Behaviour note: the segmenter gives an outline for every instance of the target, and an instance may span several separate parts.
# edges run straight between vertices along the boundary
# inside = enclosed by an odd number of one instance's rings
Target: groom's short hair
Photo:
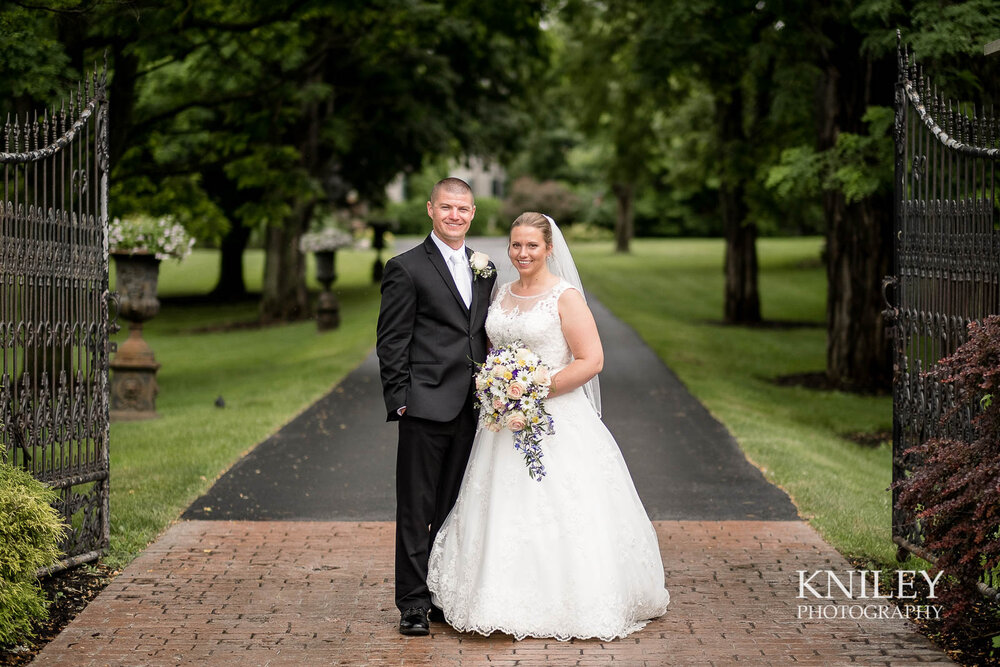
[[[434,202],[441,191],[451,194],[458,195],[468,195],[474,199],[474,195],[472,189],[466,182],[461,179],[453,177],[448,177],[441,180],[434,185],[431,192],[430,201]]]

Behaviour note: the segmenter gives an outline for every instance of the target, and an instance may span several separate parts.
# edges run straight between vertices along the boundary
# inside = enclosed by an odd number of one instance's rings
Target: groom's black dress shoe
[[[399,628],[400,634],[411,636],[425,636],[429,634],[429,624],[426,610],[421,608],[409,608],[402,613]]]
[[[428,619],[433,622],[446,622],[445,616],[442,609],[441,609],[433,605],[428,614]]]

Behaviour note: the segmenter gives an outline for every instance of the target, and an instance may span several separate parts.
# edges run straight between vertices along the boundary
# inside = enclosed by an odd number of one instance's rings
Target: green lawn
[[[763,239],[759,243],[762,309],[765,319],[816,323],[814,327],[778,328],[721,327],[723,284],[721,240],[639,240],[629,256],[616,255],[606,243],[573,246],[586,287],[638,332],[684,383],[735,436],[750,461],[760,468],[768,479],[788,492],[802,515],[840,552],[890,565],[896,551],[890,533],[891,446],[884,444],[875,448],[861,446],[842,437],[845,433],[891,428],[891,399],[775,385],[768,380],[783,375],[825,369],[825,274],[819,259],[821,240],[814,238]]]
[[[334,287],[341,302],[341,328],[320,334],[312,321],[262,328],[207,332],[203,329],[227,323],[253,320],[257,306],[251,302],[228,305],[180,305],[168,299],[172,296],[206,293],[216,278],[217,252],[199,251],[183,262],[163,262],[160,294],[165,299],[159,315],[145,325],[144,334],[162,367],[156,376],[160,391],[157,401],[158,420],[114,423],[111,428],[111,549],[104,561],[114,566],[124,566],[244,453],[278,429],[342,379],[373,347],[379,288],[369,281],[374,252],[338,252],[338,280]],[[248,288],[257,289],[260,285],[262,253],[249,250],[246,260]],[[224,397],[225,409],[214,406],[218,396]],[[115,339],[121,341],[127,333],[123,330]]]

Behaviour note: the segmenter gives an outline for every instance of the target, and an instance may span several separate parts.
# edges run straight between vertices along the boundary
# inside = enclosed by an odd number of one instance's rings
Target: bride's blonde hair
[[[511,226],[511,231],[518,226],[529,226],[538,229],[542,232],[547,248],[551,248],[553,244],[552,237],[552,229],[548,220],[543,214],[536,212],[525,212],[515,219]]]

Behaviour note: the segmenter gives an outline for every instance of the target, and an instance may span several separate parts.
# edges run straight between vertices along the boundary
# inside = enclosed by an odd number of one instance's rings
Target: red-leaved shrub
[[[948,581],[940,601],[950,625],[959,622],[980,595],[975,583],[984,572],[994,570],[1000,563],[1000,391],[1000,316],[990,316],[981,323],[969,324],[969,340],[928,372],[928,376],[954,387],[955,403],[943,416],[944,421],[962,419],[964,414],[973,414],[971,429],[955,429],[972,435],[933,438],[904,453],[915,456],[916,463],[909,477],[896,483],[899,493],[897,505],[919,519],[926,548],[936,555],[936,567]]]

